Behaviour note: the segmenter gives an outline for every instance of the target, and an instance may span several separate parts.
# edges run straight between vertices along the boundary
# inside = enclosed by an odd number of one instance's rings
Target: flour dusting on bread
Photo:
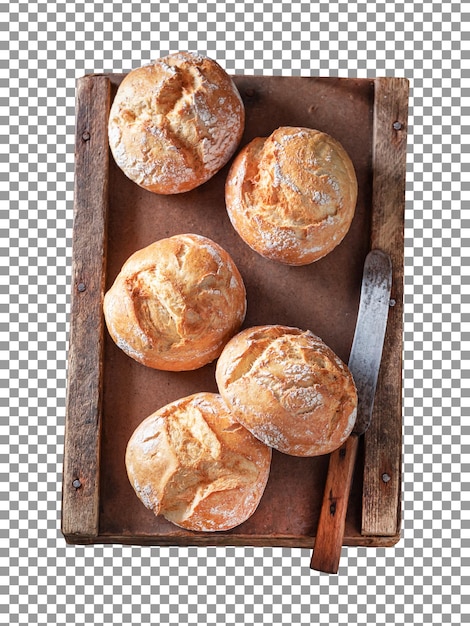
[[[245,521],[255,512],[266,486],[269,475],[272,453],[270,448],[258,440],[235,420],[220,395],[203,392],[177,400],[163,407],[147,418],[136,428],[128,442],[125,461],[129,480],[136,494],[146,507],[180,527],[191,530],[211,532],[231,529]]]
[[[354,216],[357,197],[357,182],[354,167],[343,146],[331,136],[317,130],[299,127],[280,127],[268,137],[256,137],[239,152],[231,166],[226,182],[225,195],[228,214],[234,228],[245,242],[258,253],[267,258],[290,265],[304,265],[318,260],[333,250],[346,236]]]
[[[231,77],[212,59],[187,52],[181,52],[162,58],[131,71],[124,79],[120,85],[111,107],[108,128],[109,143],[116,163],[131,180],[152,192],[162,194],[175,194],[191,190],[207,181],[228,162],[238,146],[244,129],[245,115],[243,102]]]
[[[296,456],[315,456],[328,453],[340,446],[350,433],[355,422],[357,406],[357,394],[352,376],[348,368],[322,340],[309,331],[278,325],[266,325],[243,330],[233,337],[225,347],[217,363],[216,376],[219,391],[238,421],[263,442],[284,453]]]
[[[194,234],[182,234],[160,240],[135,253],[126,261],[111,287],[105,295],[103,307],[107,328],[116,345],[129,356],[147,366],[162,370],[181,371],[196,369],[214,360],[220,353],[224,345],[239,329],[244,319],[247,305],[244,282],[233,260],[225,250],[208,238]]]

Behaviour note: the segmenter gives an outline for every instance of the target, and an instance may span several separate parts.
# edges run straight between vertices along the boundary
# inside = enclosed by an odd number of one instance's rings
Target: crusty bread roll
[[[237,88],[228,74],[212,59],[187,52],[180,52],[165,57],[131,71],[119,86],[110,111],[108,131],[110,148],[117,164],[130,179],[152,192],[160,194],[174,194],[191,190],[205,182],[227,163],[239,144],[244,128],[245,115],[244,106]]]
[[[140,500],[157,515],[161,514],[168,520],[183,528],[198,531],[224,531],[239,525],[251,516],[257,508],[268,480],[271,460],[271,449],[252,436],[246,429],[233,418],[220,395],[202,392],[175,401],[162,408],[144,420],[133,433],[127,445],[125,460],[129,480]]]
[[[320,259],[334,249],[342,240],[349,230],[355,211],[357,196],[357,181],[353,165],[347,153],[340,143],[325,133],[313,129],[298,127],[280,127],[267,138],[255,138],[239,152],[231,166],[226,182],[226,206],[232,225],[244,241],[255,251],[266,258],[290,265],[305,265]]]
[[[107,328],[114,342],[127,354],[144,365],[161,370],[180,371],[196,369],[214,360],[220,353],[225,343],[239,328],[244,320],[246,309],[246,293],[242,277],[230,255],[220,246],[208,238],[193,234],[182,234],[160,240],[136,252],[126,261],[112,286],[104,297],[104,312]]]
[[[229,341],[219,358],[216,369],[216,378],[219,391],[237,420],[264,443],[286,454],[297,456],[315,456],[328,453],[339,447],[351,432],[356,419],[357,397],[354,381],[347,367],[324,342],[309,331],[278,325],[251,327],[240,332]]]

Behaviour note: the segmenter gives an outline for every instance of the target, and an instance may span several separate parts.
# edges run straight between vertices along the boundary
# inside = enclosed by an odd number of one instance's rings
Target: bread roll
[[[340,143],[325,133],[313,129],[297,127],[280,127],[267,138],[256,138],[243,148],[232,163],[226,183],[226,206],[232,225],[244,241],[255,251],[268,259],[295,266],[309,264],[325,256],[341,242],[349,230],[355,211],[357,196],[357,182],[354,167],[348,155]]]
[[[271,460],[271,449],[260,442],[232,417],[220,395],[209,393],[198,393],[171,403],[152,414],[139,425],[128,442],[125,460],[129,480],[137,495],[146,507],[182,528],[198,531],[224,531],[239,525],[253,514],[261,499],[268,479]]]
[[[295,456],[310,457],[328,453],[339,447],[350,434],[356,419],[357,396],[354,381],[347,367],[322,340],[309,331],[277,325],[255,327],[244,330],[231,339],[224,349],[217,363],[216,378],[220,393],[237,420],[264,443],[286,454]]]
[[[110,147],[116,163],[129,178],[149,191],[161,194],[174,194],[191,190],[205,182],[227,163],[239,144],[244,128],[245,115],[243,102],[235,85],[227,73],[214,60],[188,52],[180,52],[165,57],[131,71],[119,86],[110,111],[108,131]]]
[[[245,317],[246,307],[246,293],[242,278],[233,260],[225,250],[208,238],[193,234],[182,234],[160,240],[133,254],[125,263],[111,288],[104,296],[104,314],[108,330],[115,343],[132,358],[145,365],[157,369],[173,371],[192,370],[203,366],[216,358],[229,338],[238,330]]]

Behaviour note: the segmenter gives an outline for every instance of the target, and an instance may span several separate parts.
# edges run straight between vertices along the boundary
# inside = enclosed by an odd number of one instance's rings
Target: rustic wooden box
[[[286,267],[259,257],[242,242],[229,223],[224,204],[224,184],[229,164],[205,185],[189,193],[165,197],[142,190],[119,171],[108,151],[107,122],[110,103],[124,74],[86,75],[77,84],[76,160],[72,284],[67,405],[63,479],[62,532],[67,542],[75,544],[108,543],[163,545],[232,545],[313,547],[329,457],[325,456],[309,459],[291,457],[274,452],[270,479],[258,510],[247,522],[229,532],[201,533],[185,531],[154,515],[138,501],[125,474],[124,453],[128,438],[141,420],[168,402],[197,391],[216,391],[213,364],[189,373],[158,372],[134,362],[112,343],[105,327],[102,311],[103,295],[130,254],[160,238],[183,232],[196,232],[212,238],[228,250],[241,271],[247,287],[248,309],[245,325],[279,323],[312,329],[347,363],[355,325],[364,258],[371,248],[380,248],[390,253],[393,264],[392,301],[372,424],[361,443],[345,528],[344,545],[389,546],[397,542],[400,536],[402,389],[403,238],[408,81],[397,78],[360,79],[244,76],[234,76],[246,107],[246,127],[241,146],[256,136],[266,136],[279,126],[309,126],[329,133],[342,142],[355,164],[359,185],[357,210],[349,235],[329,256],[307,267]]]

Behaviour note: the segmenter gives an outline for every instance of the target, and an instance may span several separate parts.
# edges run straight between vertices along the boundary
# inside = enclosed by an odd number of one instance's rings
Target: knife
[[[390,303],[390,294],[392,279],[392,266],[390,258],[385,252],[377,249],[369,252],[365,260],[358,315],[348,366],[355,382],[358,396],[357,415],[355,424],[351,434],[341,447],[330,454],[327,476],[320,515],[310,567],[319,571],[336,574],[338,570],[343,540],[347,508],[360,436],[366,432],[371,420],[376,386],[380,365]]]

